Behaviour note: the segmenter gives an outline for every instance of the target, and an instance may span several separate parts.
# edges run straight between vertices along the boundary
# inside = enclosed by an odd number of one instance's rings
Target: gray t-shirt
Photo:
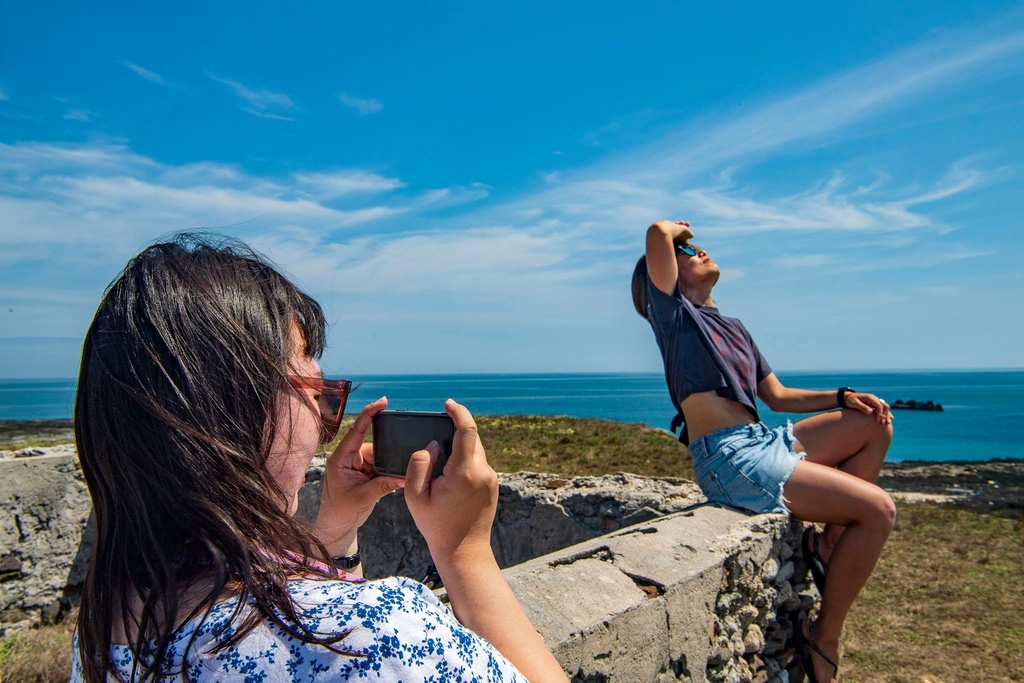
[[[693,393],[715,390],[722,397],[738,402],[747,408],[755,419],[759,420],[756,400],[758,383],[773,372],[739,319],[724,316],[714,307],[696,306],[684,298],[677,288],[672,296],[661,292],[648,278],[648,319],[652,326],[664,362],[666,378],[671,399],[678,411],[683,400]],[[681,440],[688,443],[685,427]]]

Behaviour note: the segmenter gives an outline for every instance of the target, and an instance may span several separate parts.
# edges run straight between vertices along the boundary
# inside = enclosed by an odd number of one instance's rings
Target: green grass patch
[[[647,476],[693,478],[692,462],[687,448],[672,434],[667,431],[637,424],[562,416],[476,416],[476,421],[489,463],[498,472],[528,471],[557,474],[564,476],[596,476],[618,472],[628,472]],[[353,419],[345,419],[334,442],[323,448],[329,453],[352,424]]]
[[[551,473],[567,476],[596,476],[617,472],[628,472],[650,476],[693,478],[692,462],[687,449],[669,432],[637,424],[618,423],[604,420],[538,416],[482,416],[477,418],[478,427],[489,461],[496,470],[502,472],[529,471]]]

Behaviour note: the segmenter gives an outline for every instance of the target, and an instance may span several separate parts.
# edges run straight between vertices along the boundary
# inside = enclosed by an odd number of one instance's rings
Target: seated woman
[[[714,305],[712,290],[720,275],[719,267],[703,250],[689,242],[695,236],[687,222],[658,221],[647,230],[645,255],[638,260],[631,288],[637,312],[651,323],[663,358],[670,396],[685,424],[681,439],[689,446],[698,483],[709,500],[757,512],[790,512],[801,520],[826,523],[823,533],[806,530],[803,546],[822,599],[816,620],[798,623],[796,635],[805,670],[812,683],[835,680],[838,674],[839,640],[848,610],[869,576],[892,529],[896,511],[891,496],[874,484],[892,437],[892,419],[888,404],[875,396],[844,387],[837,391],[812,391],[783,387],[738,319],[723,316]],[[760,397],[772,410],[788,412],[825,412],[773,430],[760,423],[755,398]]]
[[[331,441],[339,429],[350,382],[323,379],[317,360],[326,342],[322,308],[242,244],[184,235],[148,248],[131,260],[103,298],[85,339],[75,407],[76,442],[95,510],[96,536],[81,604],[71,676],[72,681],[137,680],[408,680],[567,680],[506,584],[489,545],[497,498],[497,477],[487,462],[472,415],[451,399],[444,406],[457,428],[452,455],[440,477],[430,480],[437,444],[413,454],[405,479],[375,476],[372,444],[362,444],[373,415],[387,406],[384,397],[367,405],[328,459],[320,513],[313,527],[292,518],[307,468],[319,445]],[[422,584],[406,579],[362,580],[358,565],[357,531],[380,497],[401,487],[447,589],[455,619]]]

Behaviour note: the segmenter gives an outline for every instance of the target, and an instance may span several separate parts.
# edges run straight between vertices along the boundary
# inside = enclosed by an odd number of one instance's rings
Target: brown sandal
[[[819,549],[820,533],[816,532],[814,525],[805,528],[801,543],[804,558],[808,565],[812,576],[813,581],[818,591],[819,595],[823,595],[826,579],[828,565],[822,560]]]

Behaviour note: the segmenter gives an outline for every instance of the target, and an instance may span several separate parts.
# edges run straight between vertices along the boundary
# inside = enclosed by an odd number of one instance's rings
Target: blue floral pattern
[[[229,680],[250,683],[281,681],[335,681],[344,680],[430,682],[525,682],[525,678],[486,641],[462,626],[425,586],[409,579],[397,578],[365,582],[307,579],[290,580],[289,590],[303,624],[321,634],[348,632],[347,636],[333,647],[350,654],[339,654],[326,647],[298,640],[270,621],[265,621],[234,646],[217,652],[217,645],[232,634],[236,625],[230,620],[238,598],[229,599],[217,604],[205,620],[188,622],[175,634],[160,681],[180,681],[183,665],[192,679],[200,683]],[[113,645],[112,656],[124,681],[130,679],[134,659],[127,645]],[[76,634],[70,681],[84,681],[78,652]],[[184,662],[184,651],[194,633],[195,639]]]

